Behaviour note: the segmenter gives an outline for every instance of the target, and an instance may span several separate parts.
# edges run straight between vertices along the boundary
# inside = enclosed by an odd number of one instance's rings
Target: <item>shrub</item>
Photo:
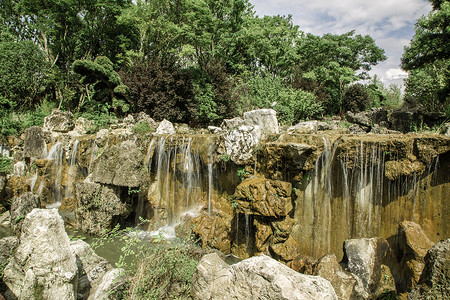
[[[0,173],[6,173],[8,174],[12,172],[13,168],[13,164],[12,160],[6,157],[0,156]]]
[[[344,93],[343,97],[343,101],[342,105],[345,112],[346,111],[359,112],[364,110],[369,107],[370,103],[369,95],[366,88],[363,84],[357,83],[347,87]]]
[[[134,133],[143,135],[147,133],[153,132],[154,130],[154,129],[150,127],[148,123],[144,121],[141,121],[133,126],[132,130]]]

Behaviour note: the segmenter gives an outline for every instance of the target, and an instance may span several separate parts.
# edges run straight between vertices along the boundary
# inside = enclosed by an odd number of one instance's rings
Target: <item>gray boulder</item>
[[[115,268],[109,271],[103,276],[101,281],[92,299],[99,300],[112,300],[119,299],[119,296],[126,290],[128,286],[128,282],[126,279],[125,272],[124,270]]]
[[[446,136],[450,137],[450,123],[446,123],[444,124],[443,124],[441,128],[440,133]]]
[[[20,243],[4,272],[4,281],[11,291],[20,299],[76,299],[77,271],[76,258],[70,246],[70,241],[64,229],[64,223],[56,209],[47,210],[45,209],[35,209],[25,217],[20,238]]]
[[[80,117],[76,120],[75,125],[75,126],[73,130],[80,134],[86,134],[86,133],[90,127],[91,128],[94,124],[95,123],[91,120],[86,119],[82,117]]]
[[[374,124],[378,124],[382,126],[386,126],[388,119],[386,110],[382,108],[372,108],[371,110],[355,113],[350,112],[349,110],[346,114],[346,118],[349,122],[371,128]]]
[[[101,283],[104,276],[108,271],[112,270],[112,267],[106,259],[102,258],[95,254],[90,245],[81,240],[71,242],[71,247],[75,254],[77,263],[79,278],[78,277],[77,296],[77,300],[95,299],[95,293]]]
[[[19,196],[16,196],[12,199],[10,212],[11,216],[10,215],[11,223],[11,228],[15,234],[20,234],[22,226],[24,220],[26,215],[36,208],[41,208],[39,197],[31,192],[27,192]]]
[[[242,125],[244,125],[244,121],[243,119],[239,117],[236,117],[232,119],[225,119],[222,121],[221,128],[224,130],[232,130],[237,128]]]
[[[76,190],[77,208],[76,213],[77,227],[82,230],[91,234],[100,234],[105,230],[109,230],[115,225],[114,220],[124,219],[131,213],[131,208],[124,203],[121,202],[119,195],[119,188],[96,183],[84,182],[76,185],[75,192]]]
[[[243,118],[244,116],[244,121],[246,125],[255,125],[259,126],[264,134],[278,134],[279,132],[278,121],[276,115],[276,111],[272,109],[260,109],[256,110],[250,111],[244,113]]]
[[[418,284],[412,292],[408,294],[408,300],[417,299],[450,299],[450,239],[445,240],[440,242],[433,246],[427,253],[424,259],[425,261],[425,265]]]
[[[46,147],[44,135],[41,127],[33,126],[34,127],[27,128],[24,133],[24,141],[23,156],[26,158],[43,158],[45,151],[45,147]]]
[[[50,115],[44,118],[44,123],[43,128],[49,131],[62,132],[68,132],[74,129],[75,125],[72,113],[58,110],[54,110]]]
[[[221,143],[219,148],[231,158],[231,160],[237,164],[244,164],[252,162],[254,158],[254,149],[261,139],[262,134],[260,126],[247,126],[243,125],[237,128],[226,132],[222,137]]]
[[[356,239],[346,240],[344,243],[344,256],[343,263],[349,272],[353,273],[361,279],[363,288],[369,295],[376,293],[380,282],[382,271],[382,262],[387,252],[389,246],[386,240],[379,238],[363,238],[361,239]]]
[[[322,122],[315,120],[311,121],[309,121],[301,122],[293,126],[289,127],[287,131],[291,133],[307,134],[316,133],[319,131],[323,131],[332,129],[330,125],[325,122]]]
[[[19,239],[14,236],[10,236],[12,237],[7,237],[0,239],[0,296],[3,294],[3,295],[7,296],[8,293],[12,294],[10,290],[7,288],[2,279],[3,276],[1,274],[3,274],[4,269],[9,262],[9,261],[18,245],[19,245]],[[12,298],[15,296],[12,296],[8,298]],[[2,299],[1,296],[0,299]]]
[[[136,117],[136,124],[142,122],[146,122],[149,126],[150,128],[155,129],[159,126],[158,125],[150,116],[143,112],[140,112]]]
[[[306,275],[296,272],[279,262],[265,255],[255,256],[240,262],[231,266],[227,265],[217,254],[213,253],[204,256],[198,264],[192,280],[191,292],[194,299],[208,299],[212,300],[217,299],[337,299],[336,293],[330,283],[326,280],[317,276]]]
[[[165,119],[159,124],[159,125],[157,129],[156,130],[156,134],[160,135],[167,134],[175,134],[176,132],[174,125],[169,121]]]
[[[143,176],[142,165],[143,167],[143,155],[138,148],[135,142],[131,140],[128,140],[121,143],[120,146],[113,145],[102,153],[103,154],[96,160],[92,176],[92,180],[99,183],[120,186],[137,187],[141,184]]]

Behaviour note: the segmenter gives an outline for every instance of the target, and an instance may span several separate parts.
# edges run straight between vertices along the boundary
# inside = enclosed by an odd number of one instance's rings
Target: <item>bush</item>
[[[359,112],[364,110],[369,107],[370,103],[369,95],[366,88],[363,84],[358,83],[351,85],[346,88],[343,97],[343,102],[342,104],[344,111]]]
[[[147,133],[155,131],[154,130],[154,129],[150,127],[148,123],[144,121],[141,121],[133,126],[132,130],[134,133],[143,135]]]
[[[8,174],[12,172],[13,168],[13,164],[12,160],[6,157],[0,156],[0,173],[4,173]]]

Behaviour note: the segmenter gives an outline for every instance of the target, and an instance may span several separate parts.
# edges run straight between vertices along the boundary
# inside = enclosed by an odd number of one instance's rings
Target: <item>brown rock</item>
[[[401,280],[400,287],[401,291],[411,290],[418,282],[425,264],[424,258],[427,252],[434,244],[425,234],[421,226],[413,222],[405,221],[399,224],[398,235],[400,252],[404,255],[400,258],[400,270]]]
[[[264,216],[277,217],[286,216],[293,208],[291,197],[292,187],[291,183],[282,181],[268,180],[261,177],[255,177],[244,180],[236,189],[235,194],[240,212],[247,214],[251,214]]]
[[[316,263],[317,263],[315,259],[310,256],[299,255],[287,264],[288,266],[289,267],[298,272],[309,275],[314,275],[314,268]]]
[[[292,229],[296,221],[288,216],[285,216],[287,217],[280,221],[274,221],[271,223],[273,228],[274,236],[273,244],[274,243],[281,243],[287,240],[292,231]]]
[[[284,243],[280,243],[271,245],[270,248],[275,254],[277,256],[282,260],[288,262],[292,260],[300,255],[298,242],[290,236]]]
[[[227,220],[219,216],[201,215],[191,220],[192,224],[192,230],[194,234],[200,236],[202,243],[202,248],[211,247],[219,250],[225,254],[230,254],[231,250],[231,241],[230,237],[231,227],[231,223]]]
[[[255,236],[255,245],[258,252],[266,253],[268,251],[269,243],[269,239],[273,232],[271,226],[255,218],[254,220],[254,224],[256,229]]]

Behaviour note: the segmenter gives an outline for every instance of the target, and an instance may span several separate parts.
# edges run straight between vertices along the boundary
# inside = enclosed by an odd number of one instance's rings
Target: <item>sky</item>
[[[371,75],[377,74],[385,85],[394,84],[403,85],[403,80],[407,75],[399,66],[404,47],[408,45],[414,34],[414,25],[417,19],[431,11],[431,4],[426,0],[250,0],[258,16],[271,15],[292,15],[293,24],[300,26],[301,31],[319,35],[327,33],[336,34],[342,34],[354,30],[358,34],[364,35],[369,34],[379,47],[383,48],[388,59],[373,67]]]

